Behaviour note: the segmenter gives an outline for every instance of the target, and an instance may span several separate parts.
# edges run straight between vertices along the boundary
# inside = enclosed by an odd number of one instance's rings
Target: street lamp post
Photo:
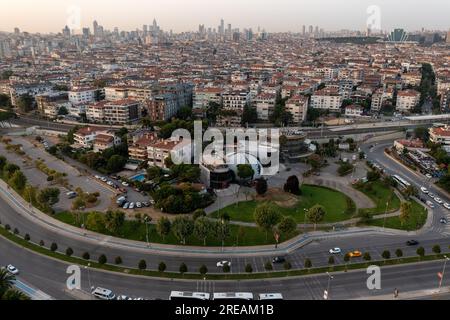
[[[387,213],[389,205],[389,202],[387,202],[386,205],[385,216],[384,216],[383,231],[385,228],[387,217]]]
[[[147,246],[149,246],[149,231],[148,229],[149,219],[146,215],[145,219],[146,229],[146,236]]]
[[[306,227],[307,214],[309,211],[308,209],[304,209],[305,214],[304,219],[304,231],[306,234],[306,230],[307,226]]]
[[[330,292],[331,284],[331,280],[335,279],[334,278],[331,274],[327,272],[328,280],[327,290],[326,290],[324,294],[324,298],[325,300],[329,300],[330,298]]]
[[[442,285],[444,280],[445,272],[447,261],[449,261],[450,259],[446,256],[444,256],[445,260],[442,274],[441,279],[439,283],[439,292],[441,291]]]
[[[87,269],[88,279],[89,288],[92,292],[93,287],[91,285],[90,275],[89,268],[91,264],[89,262],[87,266],[85,266],[86,271]]]

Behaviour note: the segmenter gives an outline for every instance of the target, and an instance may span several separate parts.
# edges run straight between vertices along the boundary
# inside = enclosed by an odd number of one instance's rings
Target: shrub
[[[30,241],[30,235],[28,234],[26,234],[24,238],[26,241]]]
[[[72,256],[74,252],[72,248],[70,248],[70,247],[66,249],[66,254],[69,258],[70,257]]]
[[[385,250],[384,252],[383,250],[382,257],[386,260],[387,260],[391,258],[391,254],[389,250]]]
[[[99,264],[103,265],[107,263],[107,257],[103,254],[101,255],[100,256],[98,260]]]
[[[187,271],[188,273],[188,268],[186,264],[184,263],[182,263],[179,268],[179,272],[182,274],[186,273]]]
[[[223,266],[223,272],[225,273],[229,273],[231,272],[231,268],[230,265],[226,264]]]
[[[397,257],[398,258],[404,257],[403,256],[403,251],[401,249],[397,249],[395,253]]]
[[[142,271],[147,269],[147,265],[145,260],[141,260],[138,265],[139,270],[141,270]]]
[[[208,272],[208,268],[204,265],[202,265],[199,269],[200,274],[203,276],[207,274]]]
[[[310,269],[312,266],[312,261],[310,259],[306,259],[304,265],[306,269]]]
[[[247,264],[245,267],[245,272],[250,274],[251,273],[253,272],[253,269],[251,264]]]
[[[117,265],[121,265],[123,262],[121,257],[119,256],[118,255],[115,259],[115,264]]]
[[[363,259],[366,261],[370,261],[372,260],[371,256],[369,252],[365,252],[367,253],[364,253]]]
[[[42,240],[40,240],[39,244],[41,247],[45,246],[45,242]]]
[[[15,228],[14,230],[14,234],[17,235],[19,234],[19,232],[18,228]]]
[[[165,272],[165,271],[167,268],[166,264],[164,262],[160,262],[158,267],[158,271],[162,273]]]
[[[417,256],[418,254],[420,258],[424,257],[425,253],[425,249],[423,247],[419,247],[421,248],[418,248],[416,252],[417,254]]]
[[[268,260],[265,264],[265,270],[267,271],[271,271],[273,270],[273,266],[271,262],[269,261]]]
[[[290,262],[286,261],[284,264],[284,268],[287,272],[288,271],[292,269],[292,264]]]
[[[6,224],[5,226],[5,230],[9,231],[11,228],[9,224]]]
[[[433,253],[438,254],[442,253],[441,252],[441,247],[438,245],[434,245],[432,249]]]
[[[86,260],[90,260],[90,254],[88,252],[84,252],[82,256],[83,259]]]
[[[50,250],[53,252],[55,252],[58,248],[57,244],[53,242],[50,247]]]

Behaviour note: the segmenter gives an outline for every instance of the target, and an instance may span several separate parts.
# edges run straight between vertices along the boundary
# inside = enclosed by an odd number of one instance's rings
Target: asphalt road
[[[87,269],[81,269],[81,276],[82,290],[89,293],[89,288],[98,286],[110,289],[117,294],[123,294],[134,297],[141,297],[149,299],[167,299],[171,290],[210,292],[251,292],[255,294],[264,293],[282,293],[287,300],[323,300],[323,291],[328,287],[328,275],[309,276],[296,278],[249,281],[198,281],[166,280],[130,276]],[[330,299],[336,300],[370,298],[392,294],[396,287],[400,292],[399,299],[408,298],[407,292],[413,291],[437,289],[438,283],[437,273],[442,271],[443,265],[442,261],[428,263],[381,268],[381,290],[367,290],[367,280],[369,276],[365,270],[345,273],[339,273],[333,274],[333,279],[330,284]],[[12,263],[21,271],[18,279],[37,287],[42,291],[56,299],[72,299],[81,298],[79,294],[69,292],[66,288],[66,282],[69,275],[66,272],[68,265],[59,261],[47,258],[18,247],[0,237],[0,265]],[[443,284],[444,288],[450,285],[450,277],[446,277]],[[86,294],[82,298],[91,298]]]

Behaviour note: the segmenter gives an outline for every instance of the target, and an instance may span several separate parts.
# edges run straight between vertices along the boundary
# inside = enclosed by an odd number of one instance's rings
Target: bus
[[[252,293],[236,292],[238,293],[214,293],[213,300],[248,300],[246,301],[254,300],[254,297]]]
[[[398,184],[401,188],[405,189],[411,186],[411,184],[409,183],[401,177],[397,175],[393,175],[392,177]]]
[[[195,292],[188,292],[172,291],[170,295],[169,300],[174,301],[205,301],[210,300],[210,295],[209,293]]]
[[[259,296],[259,300],[263,301],[270,300],[284,300],[283,297],[283,295],[279,293],[272,293],[268,294],[260,294]]]
[[[115,294],[110,290],[102,288],[96,288],[96,289],[92,291],[92,295],[99,299],[104,300],[114,300],[115,298]]]

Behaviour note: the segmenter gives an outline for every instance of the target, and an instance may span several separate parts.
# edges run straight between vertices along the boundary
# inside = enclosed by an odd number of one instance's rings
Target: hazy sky
[[[226,24],[230,23],[235,27],[243,28],[260,26],[269,31],[300,31],[303,25],[318,25],[326,30],[349,29],[365,30],[368,17],[367,8],[373,4],[381,8],[381,28],[387,30],[398,26],[410,30],[417,30],[423,27],[430,29],[450,29],[450,0],[251,0],[1,0],[0,9],[0,31],[11,31],[15,27],[31,32],[59,32],[67,24],[74,20],[68,11],[74,12],[73,8],[80,8],[81,26],[88,26],[92,29],[92,21],[95,19],[108,30],[116,26],[126,30],[133,30],[145,24],[151,24],[154,17],[164,30],[182,31],[197,30],[199,23],[214,27],[219,24],[220,18],[224,18]]]

